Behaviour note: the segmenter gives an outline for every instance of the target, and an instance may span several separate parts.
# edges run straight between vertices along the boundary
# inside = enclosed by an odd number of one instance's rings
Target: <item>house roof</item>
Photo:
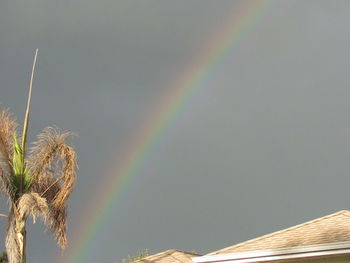
[[[191,258],[195,256],[199,256],[201,255],[195,253],[189,252],[185,252],[177,250],[171,249],[173,250],[167,250],[163,252],[145,257],[140,260],[135,261],[134,263],[193,263],[191,259]]]
[[[350,241],[345,242],[330,243],[308,246],[303,246],[284,248],[269,250],[262,250],[247,252],[230,253],[226,254],[209,255],[198,257],[193,257],[192,259],[194,263],[231,263],[235,262],[237,263],[278,262],[289,262],[293,259],[293,262],[303,261],[309,258],[322,258],[323,260],[319,260],[316,262],[336,262],[330,259],[333,259],[337,258],[338,262],[349,262],[350,256]]]
[[[336,213],[323,217],[298,225],[279,231],[253,239],[213,252],[207,255],[213,255],[233,253],[262,250],[268,250],[301,246],[315,245],[322,244],[340,242],[350,241],[350,210],[343,210]]]

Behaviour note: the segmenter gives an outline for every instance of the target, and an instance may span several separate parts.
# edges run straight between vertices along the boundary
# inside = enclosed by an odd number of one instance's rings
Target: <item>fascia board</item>
[[[286,248],[271,250],[259,251],[247,252],[224,254],[207,256],[197,257],[193,257],[192,260],[196,263],[222,262],[227,263],[238,263],[255,262],[259,262],[286,259],[294,259],[312,257],[332,255],[350,254],[350,242],[339,242],[337,243],[323,244],[315,246],[306,246],[290,248]]]

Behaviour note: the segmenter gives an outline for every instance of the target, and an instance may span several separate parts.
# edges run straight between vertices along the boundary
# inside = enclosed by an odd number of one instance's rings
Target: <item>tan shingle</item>
[[[233,253],[260,250],[267,250],[290,247],[322,244],[327,243],[350,241],[350,210],[343,210],[336,213],[323,217],[298,225],[279,231],[240,243],[233,246],[216,251],[207,255],[211,255]]]
[[[173,250],[168,250],[160,253],[148,256],[140,260],[133,262],[136,263],[193,263],[190,257],[199,256],[198,254],[189,252],[184,252],[177,250],[171,249]]]

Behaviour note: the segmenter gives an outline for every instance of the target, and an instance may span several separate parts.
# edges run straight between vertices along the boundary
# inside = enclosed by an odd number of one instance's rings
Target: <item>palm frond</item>
[[[13,148],[13,135],[15,132],[17,125],[15,119],[9,111],[8,109],[0,109],[0,160],[2,160],[5,164],[6,165],[2,168],[7,170],[5,171],[11,173],[12,167],[11,167]]]
[[[0,186],[1,191],[6,193],[7,194],[9,199],[11,202],[15,202],[15,193],[14,188],[11,182],[11,176],[4,171],[1,167],[2,167],[2,163],[0,161]]]
[[[44,173],[46,174],[41,174],[40,178],[40,182],[33,181],[32,190],[33,192],[37,192],[38,193],[43,197],[47,199],[48,204],[51,204],[61,187],[60,186],[59,182],[60,178],[56,178],[49,172]]]
[[[67,200],[73,189],[76,179],[76,166],[77,168],[76,160],[76,156],[75,152],[72,147],[66,146],[61,149],[60,153],[60,157],[65,160],[65,165],[63,171],[61,184],[60,189],[55,196],[52,204],[53,218],[53,223],[51,227],[61,248],[63,249],[67,246],[66,229],[66,217],[67,219],[66,204]]]
[[[33,148],[32,146],[28,164],[30,165],[29,169],[34,181],[40,184],[41,179],[41,175],[47,175],[47,172],[53,171],[53,166],[57,166],[60,161],[64,161],[61,154],[63,149],[69,146],[65,145],[65,140],[69,137],[73,135],[73,133],[67,132],[62,133],[55,127],[49,127],[44,129],[43,133],[38,135],[38,141],[33,143]]]
[[[66,229],[66,219],[67,217],[66,206],[60,207],[55,206],[53,201],[61,189],[61,185],[58,180],[59,178],[55,178],[51,173],[47,173],[41,176],[40,184],[34,182],[33,185],[32,190],[39,193],[42,197],[46,199],[49,207],[49,213],[47,223],[48,227],[54,235],[57,242],[59,246],[63,249],[67,246]]]
[[[58,243],[63,250],[66,246],[67,242],[66,235],[66,219],[67,215],[66,210],[66,202],[73,189],[76,179],[76,169],[77,167],[76,154],[73,148],[65,144],[65,140],[73,134],[68,132],[62,133],[55,128],[46,128],[43,133],[38,136],[38,140],[32,149],[29,165],[31,165],[30,170],[33,181],[32,190],[37,192],[47,199],[48,205],[50,210],[49,217],[49,226],[55,236]]]
[[[60,190],[55,197],[53,203],[55,207],[65,206],[67,200],[73,189],[76,179],[76,169],[77,167],[76,154],[73,148],[69,146],[65,145],[59,150],[60,159],[62,159],[64,163],[63,168],[61,184],[61,188]]]
[[[46,199],[42,197],[37,193],[27,193],[22,195],[18,202],[17,208],[18,210],[19,217],[23,219],[24,221],[26,220],[28,216],[32,216],[35,222],[36,215],[37,216],[41,216],[44,220],[45,222],[48,217],[49,213],[49,208]]]
[[[13,176],[11,176],[11,182],[13,189],[14,187],[16,201],[23,193],[24,193],[28,192],[33,182],[33,178],[32,177],[29,173],[29,171],[24,160],[24,153],[23,149],[18,142],[16,135],[15,133],[13,137],[14,138],[13,149],[14,149],[13,156],[12,164],[13,168]]]
[[[58,245],[59,245],[62,250],[66,248],[67,244],[67,237],[66,233],[67,223],[67,210],[66,206],[60,207],[50,206],[50,211],[48,221],[50,230],[54,235]]]

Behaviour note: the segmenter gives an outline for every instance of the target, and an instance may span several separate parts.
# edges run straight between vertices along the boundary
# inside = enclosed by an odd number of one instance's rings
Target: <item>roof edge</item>
[[[278,234],[287,232],[301,227],[307,225],[320,221],[336,216],[343,214],[344,214],[350,217],[350,210],[340,210],[340,211],[321,217],[304,222],[287,228],[270,233],[251,239],[241,242],[235,245],[220,249],[216,251],[212,252],[206,255],[216,255],[220,253],[221,254],[225,253],[225,250],[228,250],[234,248],[238,248],[240,247],[256,241],[265,239]]]
[[[285,248],[269,250],[265,250],[248,252],[244,252],[224,254],[214,255],[210,255],[199,257],[193,257],[192,261],[196,263],[211,263],[215,262],[228,263],[230,262],[235,263],[241,263],[273,261],[277,260],[290,259],[296,259],[312,257],[324,256],[341,255],[350,254],[350,241],[345,242],[328,243],[319,245],[303,246],[289,248]]]

